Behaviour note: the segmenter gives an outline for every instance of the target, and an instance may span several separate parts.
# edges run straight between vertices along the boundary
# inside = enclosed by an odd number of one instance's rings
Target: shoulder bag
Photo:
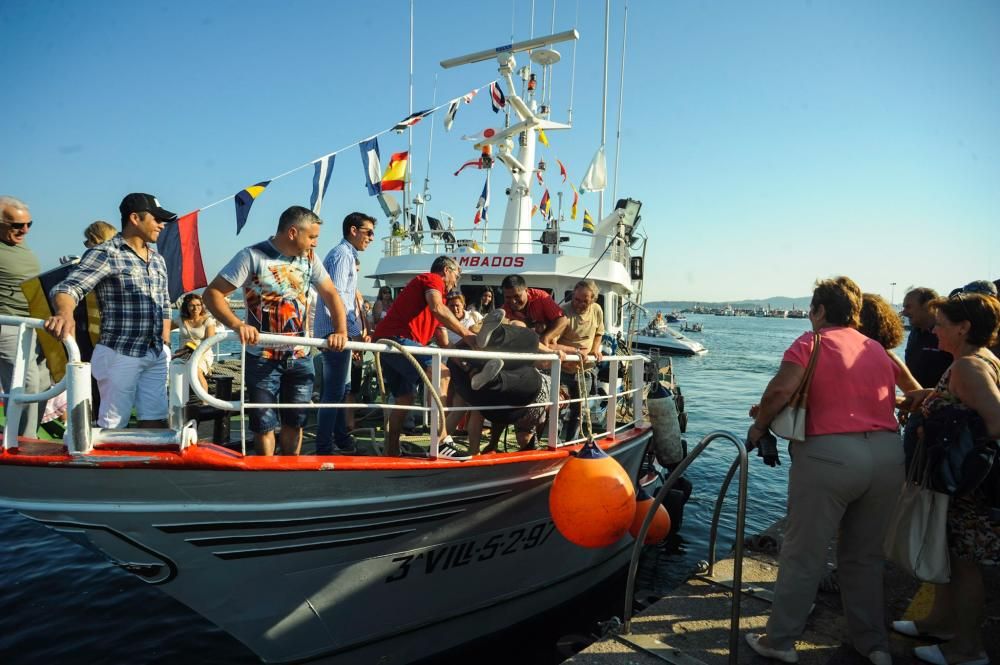
[[[770,430],[777,436],[792,441],[805,441],[806,415],[808,394],[819,353],[821,336],[818,332],[814,334],[813,347],[805,373],[787,405],[778,413],[769,425]]]
[[[888,559],[921,581],[939,584],[947,583],[950,579],[950,566],[946,527],[950,496],[934,491],[928,486],[930,471],[923,445],[919,445],[889,521],[883,546],[883,553]]]

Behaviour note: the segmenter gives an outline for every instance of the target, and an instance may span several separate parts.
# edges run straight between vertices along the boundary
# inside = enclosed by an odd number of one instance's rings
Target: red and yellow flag
[[[397,190],[403,190],[405,181],[408,157],[408,152],[393,153],[387,168],[382,178],[381,185],[382,191]]]

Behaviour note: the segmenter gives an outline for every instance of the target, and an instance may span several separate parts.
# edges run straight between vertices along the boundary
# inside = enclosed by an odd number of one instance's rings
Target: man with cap
[[[98,386],[101,400],[97,425],[106,428],[126,427],[134,406],[140,427],[165,427],[167,414],[167,370],[171,358],[169,340],[171,319],[166,266],[163,258],[152,248],[165,224],[176,219],[176,214],[165,210],[152,194],[133,193],[126,196],[120,204],[122,230],[110,240],[88,250],[68,277],[50,290],[55,312],[45,323],[45,329],[60,339],[75,334],[74,307],[92,290],[96,292],[101,312],[100,338],[91,358],[92,375]]]
[[[41,271],[38,257],[24,242],[33,222],[27,205],[12,196],[0,196],[0,314],[26,317],[30,316],[27,300],[20,287],[22,282],[36,276]],[[10,392],[17,346],[18,328],[14,326],[2,326],[0,330],[0,392]],[[38,403],[28,403],[23,406],[22,416],[18,431],[22,435],[35,436],[38,424]],[[27,358],[23,388],[26,393],[38,392],[40,385],[40,373],[38,365],[33,358]]]

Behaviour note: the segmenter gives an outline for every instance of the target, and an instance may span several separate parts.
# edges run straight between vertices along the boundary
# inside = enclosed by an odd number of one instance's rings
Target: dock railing
[[[203,353],[222,342],[240,340],[236,333],[225,330],[203,341],[188,359],[174,359],[170,365],[168,387],[168,429],[104,429],[92,426],[91,368],[89,363],[81,362],[79,349],[74,338],[63,339],[68,359],[65,377],[42,392],[27,394],[23,388],[27,361],[35,358],[36,332],[45,323],[39,319],[0,315],[0,325],[18,327],[18,343],[11,388],[5,398],[7,409],[3,443],[5,449],[18,447],[18,427],[24,403],[43,402],[66,391],[67,397],[66,431],[64,442],[70,454],[88,454],[99,443],[136,443],[185,447],[198,441],[197,422],[184,420],[191,391],[207,405],[226,411],[238,411],[241,416],[241,447],[246,455],[246,408],[357,408],[404,409],[428,414],[431,458],[439,457],[438,443],[444,428],[439,410],[430,406],[414,405],[346,403],[275,404],[246,402],[243,398],[246,347],[242,347],[240,370],[240,399],[222,400],[204,390],[197,376],[197,368]],[[632,360],[631,385],[618,390],[618,378],[612,380],[608,396],[583,396],[574,400],[558,400],[562,361],[556,353],[529,354],[428,347],[406,347],[414,355],[432,356],[430,378],[434,386],[440,386],[443,365],[447,358],[523,360],[550,361],[550,401],[537,404],[487,407],[446,407],[444,411],[484,411],[541,406],[549,407],[547,444],[550,449],[578,443],[584,439],[559,442],[559,408],[573,402],[588,403],[608,399],[607,419],[603,432],[593,432],[595,437],[614,435],[620,428],[634,423],[642,415],[644,355],[608,356],[609,377],[618,377],[620,363]],[[326,339],[260,334],[260,344],[273,347],[292,346],[327,348]],[[348,342],[345,350],[381,353],[401,353],[387,344]],[[633,420],[618,424],[617,400],[631,398]],[[577,355],[565,355],[565,361],[580,360]]]
[[[722,439],[731,441],[737,449],[737,455],[729,469],[716,500],[710,529],[707,577],[711,578],[714,572],[718,526],[724,501],[733,478],[738,470],[739,476],[732,588],[733,592],[730,621],[728,663],[736,665],[739,645],[739,627],[741,611],[743,546],[743,537],[745,526],[748,468],[747,450],[742,440],[732,433],[719,430],[708,433],[691,452],[673,469],[656,495],[636,538],[628,573],[624,608],[622,638],[626,639],[631,630],[633,598],[640,554],[655,513],[670,491],[687,468],[712,442]]]

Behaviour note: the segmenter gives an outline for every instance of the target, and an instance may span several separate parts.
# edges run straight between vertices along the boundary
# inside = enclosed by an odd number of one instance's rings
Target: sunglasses
[[[374,238],[375,234],[373,228],[362,229],[358,227],[353,227],[358,229],[361,233],[365,234],[366,236],[370,238]]]
[[[962,292],[959,292],[949,297],[949,300],[957,300],[961,305],[963,311],[967,319],[971,321],[972,317],[971,314],[967,306],[964,301],[964,297],[966,294]]]
[[[14,222],[6,222],[5,220],[4,224],[10,227],[14,230],[25,230],[29,228],[33,225],[33,221],[26,222],[22,223]]]

